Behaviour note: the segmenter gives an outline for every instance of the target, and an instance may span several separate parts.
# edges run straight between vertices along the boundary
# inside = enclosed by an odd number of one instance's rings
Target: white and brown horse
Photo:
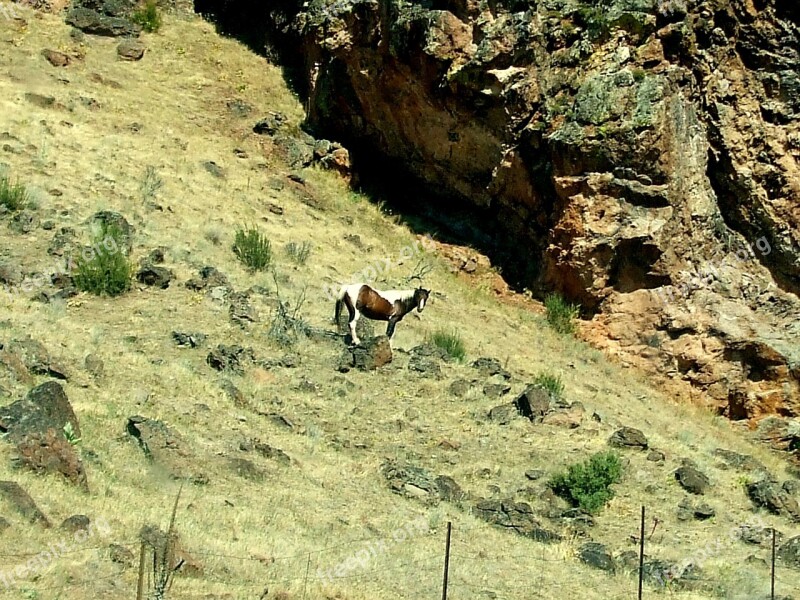
[[[384,291],[376,290],[365,284],[359,283],[342,287],[336,302],[334,322],[338,325],[342,306],[347,308],[349,315],[348,325],[350,330],[352,341],[356,345],[360,344],[356,331],[356,322],[361,315],[372,320],[388,321],[386,335],[391,340],[396,324],[407,314],[415,308],[421,313],[427,302],[430,291],[420,288],[409,290],[394,290]]]

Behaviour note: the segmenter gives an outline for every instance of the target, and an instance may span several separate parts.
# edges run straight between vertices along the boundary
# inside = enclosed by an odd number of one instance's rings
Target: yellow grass
[[[167,291],[140,288],[114,300],[86,295],[48,305],[2,294],[0,340],[30,334],[70,368],[65,389],[79,417],[91,492],[86,495],[55,478],[10,470],[11,448],[0,444],[0,478],[18,480],[55,524],[75,513],[109,521],[111,536],[90,538],[74,552],[1,593],[10,598],[134,598],[136,574],[109,561],[108,543],[124,544],[138,557],[137,531],[145,522],[166,526],[179,483],[148,461],[125,432],[127,417],[138,414],[163,421],[181,434],[209,484],[185,486],[176,521],[185,545],[206,570],[202,577],[177,576],[170,598],[258,598],[268,587],[268,598],[434,598],[440,594],[446,522],[454,523],[450,598],[634,598],[637,581],[627,573],[611,577],[575,561],[578,538],[549,547],[494,528],[450,504],[429,505],[391,493],[378,471],[385,458],[406,459],[437,474],[448,474],[474,495],[491,497],[492,486],[543,511],[542,485],[525,480],[524,471],[539,468],[551,473],[606,447],[608,436],[622,424],[640,428],[668,458],[665,467],[645,460],[646,453],[625,452],[630,464],[613,500],[600,515],[590,535],[615,550],[634,550],[641,504],[661,522],[647,547],[648,556],[675,560],[690,556],[752,516],[737,472],[718,469],[710,452],[718,446],[754,455],[779,476],[786,476],[779,458],[747,441],[740,430],[697,409],[670,401],[638,375],[608,362],[585,344],[550,332],[541,316],[503,304],[450,274],[444,262],[429,252],[434,268],[425,285],[439,293],[420,317],[408,316],[397,328],[395,347],[409,350],[438,328],[457,328],[467,347],[466,364],[443,365],[443,380],[421,379],[404,370],[340,375],[334,369],[342,344],[301,340],[297,369],[253,369],[230,379],[244,392],[253,409],[236,408],[215,383],[221,377],[204,362],[209,349],[218,344],[250,345],[263,360],[284,354],[267,336],[275,287],[269,274],[249,274],[230,249],[238,225],[255,222],[271,238],[282,282],[281,296],[292,301],[306,288],[303,316],[313,327],[332,330],[333,305],[323,295],[322,284],[345,281],[377,258],[395,258],[417,238],[327,171],[305,170],[306,191],[325,207],[320,211],[303,204],[287,183],[285,167],[268,140],[250,133],[253,122],[270,110],[282,110],[296,127],[303,115],[300,102],[288,92],[279,71],[198,19],[168,17],[159,35],[144,35],[149,50],[140,63],[116,61],[114,41],[96,37],[79,46],[56,16],[31,16],[26,29],[0,18],[0,129],[18,138],[19,153],[3,153],[0,158],[34,195],[41,218],[74,228],[88,242],[87,219],[98,210],[119,210],[136,227],[134,260],[163,245],[177,280]],[[479,356],[495,356],[518,377],[511,398],[540,370],[561,376],[567,399],[585,404],[585,423],[575,431],[518,421],[504,427],[487,421],[486,414],[497,403],[474,391],[461,400],[447,393],[450,381],[475,374],[468,364]],[[229,320],[226,305],[182,286],[205,264],[221,269],[237,291],[260,285],[271,291],[268,297],[252,296],[261,322],[243,329]],[[704,575],[725,587],[721,597],[751,598],[768,590],[768,570],[754,566],[729,571],[752,553],[764,559],[768,553],[736,542],[707,562]],[[686,456],[712,477],[714,491],[706,499],[719,514],[708,522],[678,523],[675,510],[684,495],[671,474]],[[67,534],[28,525],[1,500],[0,513],[13,523],[3,535],[2,574],[28,559],[4,554],[38,553]],[[3,229],[3,257],[28,272],[53,268],[55,258],[45,252],[54,232],[38,229],[24,237]],[[315,577],[421,517],[432,529],[396,544],[345,578],[327,586]],[[258,438],[288,453],[297,463],[288,467],[239,450],[240,441]],[[247,457],[266,472],[262,483],[240,478],[225,464],[225,457]],[[56,70],[41,57],[43,47],[85,53],[84,61]],[[206,348],[178,349],[170,339],[172,330],[207,333]],[[288,241],[314,245],[308,263],[298,267],[279,251]],[[165,180],[149,207],[139,187],[149,165]],[[65,108],[40,109],[23,99],[26,91],[54,96]],[[225,102],[238,97],[255,108],[248,119],[231,117]],[[103,359],[106,374],[96,381],[82,366],[88,353]],[[391,287],[410,274],[416,260],[408,260],[386,275]],[[780,568],[780,593],[798,593],[795,574]],[[27,389],[0,370],[0,383],[19,398]],[[799,531],[783,519],[764,514],[764,521],[793,536]],[[259,413],[280,413],[297,425],[291,432]],[[215,179],[200,164],[211,159],[225,170],[225,180]],[[343,238],[356,233],[372,250],[365,254]],[[663,592],[662,596],[699,600],[703,594]],[[92,81],[93,72],[120,85],[119,89]],[[79,98],[93,97],[101,108],[89,111]],[[266,210],[270,201],[285,208],[280,217]],[[439,446],[443,439],[461,444],[456,451]],[[317,392],[299,385],[308,379],[317,385]]]

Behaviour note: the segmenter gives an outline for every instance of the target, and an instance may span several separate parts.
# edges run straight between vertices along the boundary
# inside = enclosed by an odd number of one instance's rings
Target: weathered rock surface
[[[60,433],[68,423],[71,427],[73,435],[78,439],[81,435],[78,420],[68,399],[61,385],[55,381],[48,381],[30,390],[26,397],[0,409],[0,431],[7,432],[10,440],[17,442],[31,434],[44,434],[50,429]]]
[[[398,189],[416,181],[428,191],[429,217],[447,221],[447,204],[475,207],[477,231],[472,234],[514,283],[542,291],[556,289],[583,306],[592,319],[582,330],[591,341],[628,361],[688,382],[707,393],[720,412],[737,419],[778,412],[790,416],[800,415],[800,303],[800,207],[796,200],[800,186],[800,39],[797,22],[781,0],[714,2],[687,0],[677,12],[671,2],[613,0],[592,10],[576,0],[511,1],[421,4],[348,0],[334,3],[281,0],[263,12],[262,22],[220,1],[216,14],[229,30],[269,32],[270,50],[303,75],[309,97],[309,123],[319,134],[343,142],[363,164],[389,163],[398,174]]]

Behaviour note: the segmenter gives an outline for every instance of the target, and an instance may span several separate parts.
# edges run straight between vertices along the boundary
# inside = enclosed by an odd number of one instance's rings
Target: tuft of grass
[[[157,4],[157,0],[147,0],[139,9],[132,14],[131,20],[141,26],[143,30],[149,33],[155,33],[162,27],[162,18]]]
[[[146,203],[154,199],[158,191],[163,187],[164,183],[163,179],[159,175],[155,167],[151,166],[147,166],[142,180],[140,184],[140,191],[144,202]]]
[[[0,178],[0,204],[10,211],[16,211],[25,207],[28,203],[30,198],[25,186],[18,182],[12,183],[7,176],[3,175]]]
[[[77,288],[97,295],[118,296],[130,289],[133,268],[124,250],[123,235],[119,228],[115,226],[104,225],[95,238],[91,247],[82,253],[75,264],[74,281]]]
[[[464,341],[458,332],[454,329],[449,331],[440,329],[430,335],[430,342],[435,346],[445,351],[451,357],[459,361],[463,361],[466,356],[466,351]]]
[[[568,303],[560,294],[548,294],[545,299],[545,307],[547,315],[547,321],[551,328],[559,333],[566,334],[573,334],[575,331],[575,320],[578,316],[579,306]]]
[[[622,471],[622,464],[618,455],[612,451],[596,453],[586,461],[569,466],[567,471],[556,475],[550,480],[549,485],[555,493],[573,504],[590,513],[596,513],[615,495],[609,487],[621,479]]]
[[[563,383],[558,375],[554,375],[549,373],[541,372],[534,377],[533,384],[544,389],[555,400],[559,400],[563,398],[564,387]]]
[[[289,242],[283,249],[293,262],[300,265],[304,265],[307,261],[310,255],[312,247],[308,241],[305,241],[300,244],[293,242]]]
[[[271,244],[267,237],[256,228],[241,228],[237,230],[233,247],[234,252],[241,262],[247,266],[251,271],[261,271],[265,270],[270,266],[272,259]]]

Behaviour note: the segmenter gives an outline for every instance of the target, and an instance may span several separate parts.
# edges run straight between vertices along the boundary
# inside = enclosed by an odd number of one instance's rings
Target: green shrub
[[[575,332],[575,325],[574,321],[578,314],[578,306],[566,302],[563,297],[558,294],[549,294],[545,299],[545,305],[547,316],[547,322],[554,330],[560,333],[571,334]]]
[[[126,254],[123,235],[119,228],[115,226],[104,225],[96,236],[91,248],[83,252],[75,263],[74,281],[77,288],[97,295],[117,296],[129,290],[131,284],[132,266]]]
[[[26,189],[21,183],[11,183],[10,179],[3,174],[0,178],[0,205],[4,206],[10,211],[16,211],[25,207],[28,203],[30,199]]]
[[[561,473],[555,476],[548,483],[555,493],[573,504],[590,513],[597,513],[614,495],[609,486],[620,481],[622,473],[622,466],[619,456],[615,453],[611,451],[594,454],[588,461],[571,465],[565,473]]]
[[[445,351],[451,357],[459,361],[463,361],[466,355],[465,345],[460,335],[456,330],[448,331],[440,329],[430,335],[430,342],[435,346]]]
[[[147,0],[140,9],[134,12],[131,17],[132,21],[140,25],[144,31],[152,33],[157,32],[160,28],[162,24],[162,19],[157,4],[157,0]]]
[[[300,244],[293,242],[288,243],[284,248],[287,255],[297,264],[302,265],[306,263],[311,253],[311,244],[307,241],[305,241]]]
[[[251,271],[257,271],[266,270],[271,263],[272,256],[270,241],[257,228],[240,229],[236,233],[233,251],[242,263],[246,265]]]
[[[552,398],[557,400],[563,397],[564,386],[559,376],[543,372],[536,375],[533,381],[533,384],[542,388],[549,393]]]

